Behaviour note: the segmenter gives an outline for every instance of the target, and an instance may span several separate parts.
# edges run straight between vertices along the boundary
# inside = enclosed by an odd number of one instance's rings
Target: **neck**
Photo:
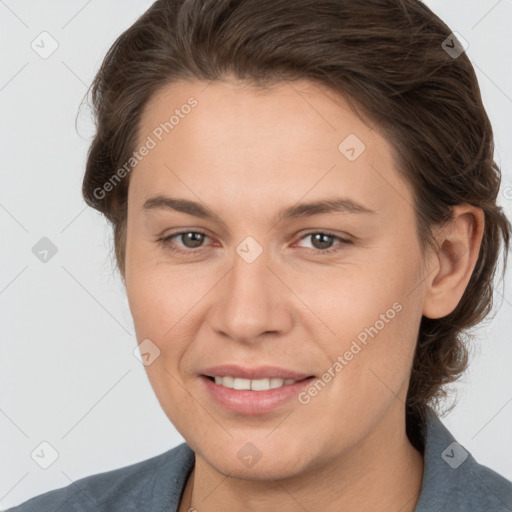
[[[297,512],[307,510],[378,512],[397,510],[401,512],[413,512],[419,496],[423,474],[423,457],[410,443],[405,431],[405,412],[401,409],[386,415],[367,437],[347,452],[325,463],[316,465],[298,475],[285,479],[277,480],[270,478],[266,481],[249,481],[222,475],[196,454],[196,463],[184,491],[179,511],[220,512],[227,510],[243,510],[249,512],[258,512],[278,509],[282,512]]]

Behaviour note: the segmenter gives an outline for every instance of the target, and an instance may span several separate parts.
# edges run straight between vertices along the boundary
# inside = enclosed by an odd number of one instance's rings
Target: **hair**
[[[419,0],[158,0],[121,35],[108,51],[90,89],[97,130],[89,149],[82,191],[85,202],[106,216],[113,226],[116,263],[124,280],[127,197],[130,173],[107,193],[97,193],[134,154],[141,114],[150,99],[165,86],[180,80],[222,80],[230,77],[263,88],[283,81],[305,79],[325,86],[343,96],[356,113],[377,125],[394,150],[396,168],[413,190],[418,236],[423,250],[434,246],[433,228],[452,220],[452,206],[466,203],[484,210],[485,226],[477,263],[459,304],[452,313],[440,319],[421,319],[406,403],[408,434],[411,421],[425,422],[429,407],[437,408],[446,393],[444,386],[456,380],[468,366],[468,351],[464,339],[469,329],[483,320],[492,310],[493,286],[501,243],[504,248],[504,274],[512,226],[496,202],[501,180],[500,168],[494,161],[493,131],[482,101],[476,74],[460,43],[452,38],[450,28]],[[456,42],[462,53],[457,56],[446,52],[446,41]]]

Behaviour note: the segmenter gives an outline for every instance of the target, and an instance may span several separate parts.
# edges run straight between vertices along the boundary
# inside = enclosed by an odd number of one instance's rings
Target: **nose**
[[[277,337],[289,332],[293,325],[293,319],[291,298],[293,294],[278,276],[279,272],[270,268],[265,252],[254,261],[249,263],[235,253],[232,269],[217,287],[213,305],[210,311],[208,322],[218,335],[226,336],[241,343],[255,343],[271,336]]]

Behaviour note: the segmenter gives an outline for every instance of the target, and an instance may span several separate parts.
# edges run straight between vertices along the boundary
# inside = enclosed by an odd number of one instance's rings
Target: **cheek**
[[[343,376],[333,385],[333,393],[346,396],[348,402],[354,396],[366,396],[366,400],[381,400],[399,391],[410,372],[421,315],[421,295],[419,271],[419,260],[414,250],[407,252],[391,249],[370,261],[335,271],[318,287],[313,287],[313,280],[299,281],[303,287],[298,296],[307,297],[308,303],[331,332],[324,336],[315,336],[330,361],[337,361],[341,355],[343,369],[335,373]]]
[[[127,273],[126,286],[129,305],[133,319],[138,342],[148,339],[158,347],[159,355],[151,364],[144,367],[155,394],[162,408],[179,431],[189,434],[196,428],[192,425],[185,426],[181,424],[191,415],[197,414],[196,406],[184,389],[180,372],[180,365],[191,345],[190,340],[195,337],[191,330],[195,327],[191,322],[191,308],[197,300],[198,290],[188,283],[183,272],[173,271],[161,265],[144,265],[137,266],[132,265]]]
[[[176,367],[184,352],[191,348],[191,340],[196,339],[196,332],[199,327],[199,322],[197,317],[201,302],[218,279],[208,275],[203,270],[200,274],[184,267],[156,263],[152,264],[145,263],[138,266],[132,264],[127,273],[126,282],[127,295],[131,313],[133,318],[138,341],[148,338],[160,349],[160,360],[164,362],[167,367]]]
[[[410,259],[406,261],[403,255],[384,248],[369,255],[367,259],[351,260],[347,258],[347,262],[335,267],[318,267],[307,272],[300,268],[294,275],[290,275],[288,282],[293,283],[293,291],[309,309],[311,318],[317,318],[318,335],[323,328],[332,340],[353,338],[377,322],[378,331],[383,331],[382,326],[388,326],[396,322],[397,310],[414,300],[414,295],[410,293],[419,282],[417,264]]]

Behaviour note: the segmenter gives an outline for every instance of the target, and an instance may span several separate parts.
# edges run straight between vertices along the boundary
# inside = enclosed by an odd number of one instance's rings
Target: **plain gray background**
[[[2,238],[2,261],[0,274],[1,338],[0,377],[0,433],[3,445],[0,460],[0,508],[7,508],[42,492],[67,485],[82,477],[137,462],[163,452],[183,441],[157,403],[142,366],[133,354],[136,343],[130,313],[119,276],[113,271],[111,231],[101,216],[86,206],[80,195],[85,158],[93,128],[87,107],[82,110],[76,131],[75,120],[81,100],[111,43],[153,3],[141,0],[37,1],[0,0],[0,36],[1,50],[0,99],[2,126],[1,149],[0,218]],[[500,308],[493,319],[476,331],[477,338],[471,368],[455,388],[459,406],[443,420],[458,441],[480,461],[512,480],[512,371],[512,296],[510,287],[499,286],[496,296]],[[512,219],[512,79],[511,36],[512,0],[431,0],[424,2],[469,43],[468,54],[475,67],[496,138],[496,158],[504,173],[499,201]],[[42,237],[49,238],[58,251],[43,264],[31,250]],[[59,46],[49,58],[42,58],[30,45],[45,37],[44,49],[51,50],[52,39],[40,34],[46,30]],[[39,466],[52,462],[52,449],[39,443],[49,443],[59,456],[47,470]]]

